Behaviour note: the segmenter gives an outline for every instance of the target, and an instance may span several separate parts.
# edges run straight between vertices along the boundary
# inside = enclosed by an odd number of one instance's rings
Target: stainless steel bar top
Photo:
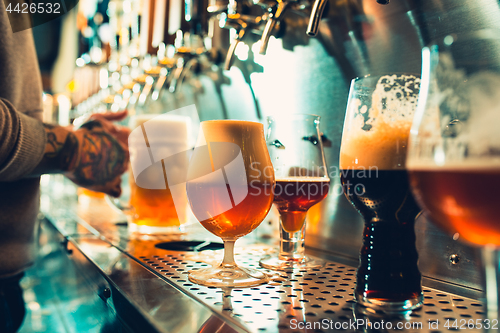
[[[51,179],[50,186],[43,186],[41,210],[62,236],[68,240],[67,247],[73,260],[98,287],[97,292],[103,294],[103,288],[108,290],[102,299],[136,332],[323,332],[337,331],[354,332],[391,331],[416,332],[434,332],[461,329],[480,332],[485,325],[483,305],[475,299],[463,297],[474,293],[453,294],[430,288],[436,284],[424,279],[424,293],[425,299],[423,308],[406,315],[388,315],[380,313],[372,313],[356,306],[353,297],[356,270],[354,266],[337,261],[328,260],[324,268],[275,273],[281,276],[270,283],[251,288],[231,289],[199,286],[188,281],[188,272],[215,264],[222,259],[222,250],[209,250],[198,252],[163,250],[155,245],[159,243],[175,240],[218,240],[196,225],[192,225],[192,231],[182,236],[160,237],[156,236],[130,237],[122,217],[110,210],[102,198],[90,198],[77,200],[76,191],[72,185]],[[259,242],[249,236],[247,241],[243,239],[236,249],[236,260],[239,265],[260,269],[258,263],[261,257],[275,251],[272,246]],[[132,319],[129,310],[124,310],[127,306],[134,309],[143,320]],[[327,254],[315,253],[326,259],[330,259]],[[97,271],[102,280],[92,274],[92,270]]]

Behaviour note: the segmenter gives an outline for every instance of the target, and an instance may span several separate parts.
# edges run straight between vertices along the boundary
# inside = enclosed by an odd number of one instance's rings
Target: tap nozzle
[[[285,0],[286,1],[279,1],[275,13],[270,13],[261,38],[261,43],[259,53],[265,56],[269,40],[276,25],[281,19],[284,13],[288,9],[289,2]]]
[[[313,37],[317,35],[319,27],[319,24],[321,19],[328,0],[315,0],[311,12],[311,14],[306,33],[308,35]],[[379,1],[384,1],[382,0],[376,0]]]
[[[237,47],[240,42],[244,37],[247,31],[247,29],[241,29],[238,34],[238,35],[232,42],[229,48],[225,61],[224,69],[229,71],[233,64],[236,50]]]
[[[228,51],[225,62],[225,70],[229,70],[231,67],[234,61],[235,52],[238,45],[243,39],[248,31],[257,27],[261,24],[261,17],[257,17],[253,16],[236,14],[228,14],[226,17],[221,19],[222,26],[227,28],[229,27],[234,28],[238,30],[238,35],[232,42]]]

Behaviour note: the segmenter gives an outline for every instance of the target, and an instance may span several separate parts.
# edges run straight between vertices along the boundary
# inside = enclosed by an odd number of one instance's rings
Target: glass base
[[[164,227],[141,225],[128,222],[128,229],[129,233],[134,233],[152,235],[163,235],[180,234],[184,233],[184,229],[183,225],[179,226],[164,226]]]
[[[285,260],[286,259],[281,259],[277,256],[273,256],[261,259],[259,263],[262,267],[273,270],[279,270],[302,269],[311,269],[320,268],[325,265],[325,261],[320,259],[313,259],[305,256],[299,259],[292,258]]]
[[[269,282],[270,278],[267,274],[254,269],[238,267],[237,266],[229,268],[220,266],[218,267],[214,267],[198,270],[194,270],[190,271],[188,277],[191,282],[201,285],[217,287],[251,287]]]
[[[357,303],[362,306],[356,308],[360,311],[366,314],[400,314],[412,311],[422,307],[423,303],[423,294],[417,297],[402,301],[389,301],[367,298],[355,292],[355,296]]]

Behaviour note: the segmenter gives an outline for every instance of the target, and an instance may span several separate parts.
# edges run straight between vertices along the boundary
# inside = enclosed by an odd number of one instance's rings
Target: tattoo
[[[115,138],[106,132],[96,131],[85,133],[82,148],[83,153],[80,158],[77,168],[72,172],[76,182],[82,185],[104,184],[112,180],[124,171],[128,162],[126,153]]]
[[[78,160],[77,156],[78,150],[78,139],[74,133],[70,132],[66,138],[66,140],[62,148],[60,153],[59,158],[60,165],[64,166],[64,171],[72,170],[75,166]]]
[[[57,141],[57,137],[54,133],[49,131],[48,133],[47,131],[47,141],[46,154],[49,158],[53,158],[57,156],[57,154],[60,150],[64,144],[65,143],[59,142]]]
[[[44,124],[47,137],[47,141],[45,150],[45,154],[41,162],[39,167],[35,170],[37,174],[48,173],[54,173],[71,170],[77,164],[78,141],[75,135],[71,132],[69,132],[65,129],[54,125]]]
[[[124,148],[118,139],[107,131],[104,125],[98,121],[91,121],[83,126],[80,130],[74,132],[62,127],[44,124],[47,139],[44,157],[32,174],[37,175],[48,173],[63,173],[78,185],[117,196],[120,194],[119,181],[120,175],[127,170],[128,162],[128,150]]]
[[[102,128],[102,124],[98,121],[92,120],[81,125],[81,128],[85,128],[89,130],[92,130],[97,127],[98,128]]]

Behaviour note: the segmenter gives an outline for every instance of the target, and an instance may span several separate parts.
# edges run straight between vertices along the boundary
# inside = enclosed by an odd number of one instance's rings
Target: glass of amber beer
[[[492,324],[499,319],[499,268],[500,226],[497,207],[499,197],[500,179],[500,31],[482,30],[460,35],[449,35],[423,49],[422,56],[422,86],[417,111],[411,133],[407,164],[410,175],[411,186],[425,215],[449,234],[470,244],[481,247],[483,263],[485,269],[487,310],[486,317]]]
[[[129,125],[132,131],[129,137],[130,165],[130,171],[128,175],[129,189],[129,199],[125,195],[120,200],[111,198],[111,203],[127,215],[129,232],[133,234],[169,234],[182,233],[187,220],[187,197],[185,191],[174,191],[171,185],[176,179],[185,179],[185,171],[188,165],[189,158],[188,153],[189,144],[190,118],[186,116],[170,115],[143,114],[131,117]],[[127,203],[121,202],[128,199]]]
[[[271,207],[273,199],[274,173],[264,137],[263,125],[255,122],[230,120],[202,121],[197,143],[188,167],[187,193],[190,206],[195,216],[207,230],[224,240],[224,257],[220,266],[189,272],[189,280],[198,284],[219,287],[247,287],[268,282],[268,275],[257,270],[237,266],[234,260],[234,245],[236,240],[254,230],[265,218]]]
[[[309,208],[323,200],[328,194],[330,182],[325,161],[321,136],[319,129],[320,117],[315,115],[303,114],[294,114],[278,118],[268,117],[267,142],[275,173],[276,181],[274,192],[274,203],[280,213],[280,245],[278,254],[260,260],[260,265],[266,268],[278,270],[318,268],[324,265],[324,260],[311,258],[305,255],[305,242],[306,216]]]
[[[389,313],[405,312],[421,307],[423,299],[421,284],[421,276],[417,264],[418,257],[415,242],[414,222],[420,211],[410,191],[405,163],[408,137],[418,98],[420,79],[418,75],[396,74],[372,75],[354,79],[351,84],[342,138],[340,154],[340,174],[343,190],[347,198],[363,217],[365,224],[358,268],[355,295],[357,302],[369,311],[380,310]]]

